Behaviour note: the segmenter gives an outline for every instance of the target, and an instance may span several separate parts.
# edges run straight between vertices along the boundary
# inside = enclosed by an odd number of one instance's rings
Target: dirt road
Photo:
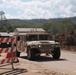
[[[47,56],[43,55],[35,60],[36,61],[29,61],[27,58],[25,53],[21,53],[21,55],[19,59],[20,62],[19,63],[15,63],[14,65],[15,69],[13,72],[11,69],[11,65],[10,65],[3,67],[0,68],[0,75],[76,75],[76,53],[66,52],[67,51],[62,51],[61,54],[61,58],[58,60],[53,60],[51,56]]]

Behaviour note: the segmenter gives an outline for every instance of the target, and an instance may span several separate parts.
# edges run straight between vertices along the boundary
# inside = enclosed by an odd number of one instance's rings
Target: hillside
[[[62,21],[63,19],[67,19],[65,18],[56,18],[52,19],[36,19],[28,20],[16,19],[8,19],[8,22],[13,25],[23,25],[21,24],[30,25],[36,25],[43,24],[49,21],[58,22]],[[66,18],[68,19],[75,23],[76,23],[76,17],[69,17],[71,18]]]
[[[76,17],[72,17],[68,18],[60,18],[46,19],[36,19],[26,20],[22,19],[24,20],[20,19],[7,19],[6,21],[2,21],[0,24],[0,31],[12,31],[16,28],[22,28],[29,27],[27,28],[31,27],[35,27],[39,28],[39,27],[44,29],[48,32],[51,33],[49,32],[58,33],[64,33],[68,32],[72,30],[76,30]]]
[[[37,19],[27,20],[15,19],[10,19],[7,21],[11,24],[16,25],[23,25],[21,24],[30,25],[37,25],[45,23],[49,20],[45,19]]]

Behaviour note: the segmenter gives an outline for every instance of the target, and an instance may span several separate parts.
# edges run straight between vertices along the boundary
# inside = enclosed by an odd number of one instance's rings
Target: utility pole
[[[5,18],[5,13],[2,11],[0,11],[0,29],[2,29],[5,23],[6,17]]]

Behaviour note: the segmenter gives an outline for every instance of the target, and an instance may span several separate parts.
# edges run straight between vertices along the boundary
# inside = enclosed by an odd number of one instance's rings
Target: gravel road
[[[2,68],[0,65],[0,75],[76,75],[76,53],[66,52],[68,51],[62,51],[61,54],[61,58],[58,60],[53,60],[51,56],[45,56],[44,54],[39,57],[34,61],[29,61],[26,56],[28,56],[24,53],[21,53],[20,59],[19,57],[18,60],[19,58],[19,63],[14,63],[14,70],[11,69],[11,65],[6,66],[2,66]]]

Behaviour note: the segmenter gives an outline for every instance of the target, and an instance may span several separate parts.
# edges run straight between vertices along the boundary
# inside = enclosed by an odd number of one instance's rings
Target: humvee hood
[[[45,40],[47,41],[29,41],[28,40],[27,45],[33,45],[44,44],[58,44],[58,42],[53,41],[49,41]]]

